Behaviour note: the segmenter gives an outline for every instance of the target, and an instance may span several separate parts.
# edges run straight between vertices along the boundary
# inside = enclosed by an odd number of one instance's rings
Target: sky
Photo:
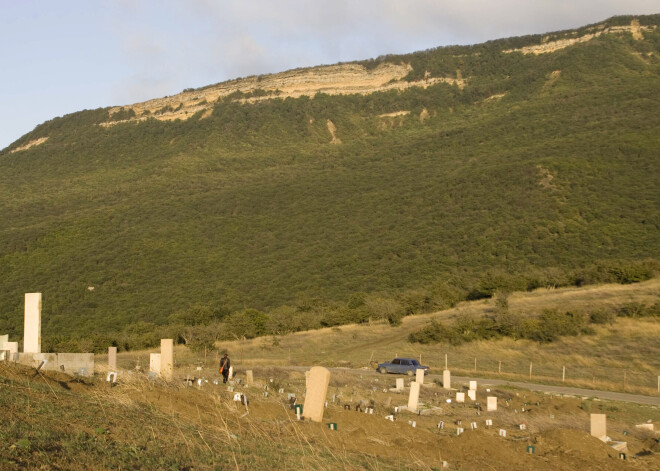
[[[278,72],[294,68],[373,58],[385,54],[407,53],[439,46],[478,43],[493,39],[570,29],[601,21],[615,15],[660,13],[660,3],[656,0],[337,0],[330,1],[294,0],[0,0],[0,150],[47,120],[80,110],[135,103],[239,77]]]

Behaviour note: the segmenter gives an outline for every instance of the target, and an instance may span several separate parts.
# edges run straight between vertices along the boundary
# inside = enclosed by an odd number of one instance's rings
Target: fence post
[[[474,361],[474,371],[477,372],[477,359],[475,356]]]
[[[562,382],[565,382],[565,366],[563,366],[562,375]]]
[[[499,361],[498,370],[498,374],[502,375],[501,374],[501,361]],[[660,382],[660,378],[659,376],[659,380]]]
[[[624,370],[623,388],[624,393],[626,389],[626,370]]]
[[[660,376],[658,376],[658,391],[660,394]]]
[[[531,381],[532,377],[532,363],[530,360],[529,374],[529,378]]]
[[[448,368],[448,357],[446,353],[445,355],[445,370],[449,369]]]

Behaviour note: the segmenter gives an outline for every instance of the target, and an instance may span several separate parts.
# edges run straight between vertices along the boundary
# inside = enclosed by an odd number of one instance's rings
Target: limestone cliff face
[[[549,36],[543,37],[543,44],[529,46],[517,49],[503,51],[507,53],[514,52],[521,52],[524,54],[532,54],[536,55],[554,52],[579,43],[587,42],[603,34],[623,33],[630,32],[635,40],[643,40],[643,31],[649,31],[656,28],[652,27],[640,26],[639,20],[634,19],[629,26],[617,26],[606,28],[601,24],[593,28],[594,31],[582,36],[561,38],[551,40]]]
[[[188,119],[200,111],[203,117],[210,115],[214,104],[217,100],[232,94],[237,94],[236,99],[246,103],[279,98],[308,96],[312,97],[318,93],[324,93],[329,95],[350,94],[366,94],[390,90],[401,90],[413,87],[426,87],[439,83],[448,83],[463,88],[468,81],[457,70],[456,77],[431,77],[428,71],[424,74],[425,79],[413,82],[404,80],[413,68],[408,64],[384,63],[373,69],[368,69],[358,64],[344,64],[291,70],[280,73],[255,76],[228,81],[194,90],[187,90],[179,94],[135,104],[112,108],[109,113],[110,119],[101,125],[110,126],[120,122],[144,120],[151,117],[160,120]],[[629,26],[607,27],[603,24],[595,25],[583,35],[579,36],[574,32],[552,34],[544,37],[542,43],[517,49],[505,50],[504,53],[519,52],[526,54],[539,54],[550,53],[577,44],[587,42],[603,34],[631,33],[634,39],[639,40],[644,39],[643,33],[656,27],[640,26],[639,20],[634,19]],[[122,120],[113,119],[112,115],[122,110],[131,112],[131,118]]]
[[[133,110],[135,117],[130,120],[138,120],[152,117],[161,120],[186,119],[200,111],[210,111],[214,103],[220,98],[239,92],[246,95],[241,101],[250,102],[278,98],[309,96],[324,93],[329,95],[348,94],[366,94],[393,89],[400,90],[412,87],[425,87],[442,82],[464,86],[466,82],[461,78],[438,78],[426,77],[423,81],[409,82],[402,79],[413,69],[409,65],[385,63],[371,70],[357,64],[345,64],[293,70],[280,73],[237,79],[167,97],[124,106],[124,110]],[[115,107],[110,110],[110,116],[119,111],[123,107]],[[121,121],[110,121],[104,125],[111,125]]]

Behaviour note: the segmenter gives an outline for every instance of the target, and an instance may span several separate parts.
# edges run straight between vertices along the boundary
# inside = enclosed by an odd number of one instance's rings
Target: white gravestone
[[[450,370],[444,370],[443,373],[443,386],[446,390],[451,388],[451,377]]]
[[[173,367],[174,363],[173,352],[173,339],[161,339],[161,355],[160,374],[163,379],[167,381],[171,381],[173,376]]]
[[[420,384],[416,382],[410,382],[410,391],[408,405],[408,409],[412,411],[416,411],[418,407],[418,403],[420,390]]]
[[[476,399],[476,390],[472,389],[468,390],[468,396],[471,400],[475,401]]]
[[[402,378],[397,378],[396,381],[396,389],[400,391],[404,389],[404,379]]]
[[[473,380],[472,380],[470,381],[469,382],[469,389],[472,390],[477,390],[477,381]]]
[[[416,381],[420,386],[424,384],[424,370],[420,368],[419,367],[416,371]]]
[[[456,395],[456,402],[459,403],[464,403],[465,401],[465,393],[461,392],[457,392]]]
[[[606,429],[606,414],[590,414],[591,421],[590,434],[595,437],[605,442],[607,440]]]
[[[323,367],[315,366],[310,369],[306,382],[307,386],[303,410],[303,416],[314,422],[322,422],[330,376],[329,370]]]
[[[41,353],[41,319],[42,297],[42,293],[26,293],[25,296],[24,335],[24,344],[23,353]]]
[[[155,373],[156,375],[160,375],[161,369],[161,354],[159,353],[151,353],[150,356],[150,362],[149,371]]]
[[[117,369],[117,347],[108,347],[108,366],[109,370],[113,371]]]
[[[487,399],[487,411],[496,411],[497,409],[497,397],[493,396],[488,396]]]

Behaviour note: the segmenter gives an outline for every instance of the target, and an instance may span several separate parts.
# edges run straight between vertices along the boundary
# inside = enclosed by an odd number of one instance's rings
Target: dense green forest
[[[628,32],[608,34],[546,54],[508,53],[504,50],[543,42],[541,35],[499,40],[473,46],[448,47],[363,62],[369,68],[381,62],[410,63],[413,69],[408,78],[461,76],[468,81],[464,88],[447,84],[370,94],[273,99],[247,104],[232,95],[216,102],[211,116],[168,122],[151,119],[105,127],[98,124],[110,120],[108,109],[83,111],[45,122],[0,153],[0,332],[22,338],[24,292],[43,292],[43,341],[50,350],[104,348],[111,342],[124,348],[148,345],[166,334],[194,343],[208,339],[273,334],[381,317],[397,323],[401,316],[450,306],[461,300],[491,296],[496,291],[607,281],[635,282],[658,274],[660,249],[660,30],[647,29],[639,41]],[[42,136],[47,142],[18,153],[9,151]],[[341,145],[331,144],[326,120],[334,122]],[[642,25],[660,25],[660,14],[638,18]],[[606,25],[629,25],[632,17],[614,17]],[[411,111],[406,116],[378,117],[395,111]],[[572,32],[560,32],[550,38],[570,37]]]

